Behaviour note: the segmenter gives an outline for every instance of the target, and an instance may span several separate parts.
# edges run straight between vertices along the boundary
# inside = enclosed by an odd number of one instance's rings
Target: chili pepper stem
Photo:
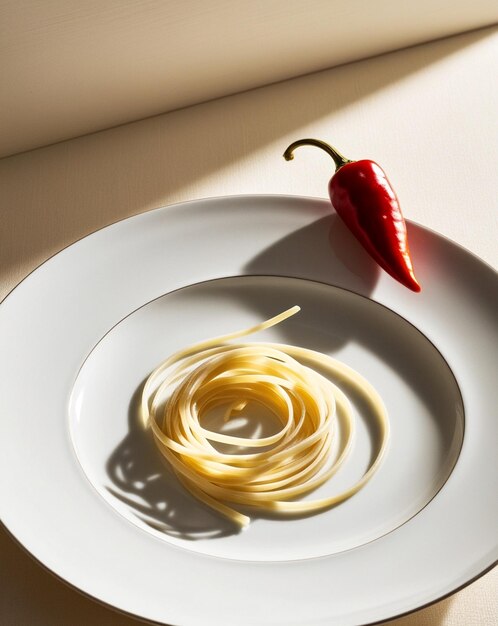
[[[294,159],[293,151],[298,147],[305,145],[309,145],[321,148],[331,156],[336,166],[336,171],[342,166],[353,162],[345,157],[334,148],[328,144],[320,140],[307,138],[293,142],[285,151],[283,156],[288,161]]]

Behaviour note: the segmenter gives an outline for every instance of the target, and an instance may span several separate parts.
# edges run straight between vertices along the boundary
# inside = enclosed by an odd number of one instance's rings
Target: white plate
[[[419,226],[409,225],[410,242],[422,293],[413,294],[378,270],[330,210],[327,200],[258,196],[212,199],[164,208],[114,224],[61,251],[24,280],[0,306],[0,425],[1,516],[6,527],[43,564],[72,585],[114,607],[149,620],[172,624],[361,624],[387,619],[442,598],[487,570],[497,558],[496,443],[498,436],[496,373],[498,369],[498,278],[492,269],[456,245]],[[391,447],[383,467],[363,490],[341,506],[322,514],[288,521],[259,517],[241,534],[193,501],[161,470],[149,436],[137,427],[135,405],[141,382],[155,364],[179,346],[255,323],[295,303],[303,307],[299,316],[255,339],[273,340],[311,347],[338,357],[371,379],[385,400],[392,422]],[[358,441],[348,469],[322,488],[324,494],[348,484],[363,471],[376,445],[376,434],[363,419],[369,414],[358,405]]]

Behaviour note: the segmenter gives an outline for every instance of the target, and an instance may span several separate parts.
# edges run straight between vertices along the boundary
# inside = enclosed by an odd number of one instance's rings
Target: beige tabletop
[[[325,197],[331,170],[327,156],[303,149],[293,163],[286,163],[280,156],[290,141],[307,136],[328,140],[352,158],[371,157],[383,165],[397,189],[406,217],[438,231],[472,251],[494,267],[498,268],[498,195],[496,123],[498,100],[495,72],[498,49],[498,29],[491,28],[317,73],[0,160],[0,297],[4,296],[30,271],[66,245],[114,221],[166,204],[202,197],[254,193],[289,194]],[[0,623],[16,625],[107,625],[140,623],[101,606],[65,586],[28,557],[3,531],[0,537],[1,561]],[[445,626],[491,626],[498,623],[497,574],[495,570],[451,597],[391,624]]]

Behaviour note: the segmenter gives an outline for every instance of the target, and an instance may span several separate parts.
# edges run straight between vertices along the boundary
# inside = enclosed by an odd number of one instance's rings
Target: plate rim
[[[93,230],[65,245],[51,254],[28,272],[22,279],[12,286],[9,290],[0,300],[0,306],[4,303],[11,294],[32,274],[52,259],[74,245],[90,237],[103,230],[129,220],[158,211],[165,210],[175,207],[179,207],[199,202],[220,200],[225,201],[231,199],[245,199],[254,198],[263,199],[284,198],[316,201],[323,202],[330,204],[332,212],[334,210],[327,197],[311,196],[305,196],[289,194],[261,194],[236,194],[208,196],[200,198],[181,201],[162,205],[115,220]],[[406,222],[424,230],[454,246],[473,257],[476,260],[483,264],[494,273],[498,275],[498,269],[494,268],[490,263],[462,244],[455,241],[446,235],[413,219],[405,218]]]
[[[109,603],[83,590],[61,576],[45,564],[29,551],[17,538],[4,523],[0,519],[0,524],[7,535],[16,545],[26,555],[46,572],[67,587],[88,599],[116,613],[156,626],[181,626],[178,624],[159,622],[127,611]],[[375,626],[390,622],[396,619],[411,615],[434,605],[456,594],[465,589],[483,577],[494,569],[498,564],[498,559],[477,575],[453,590],[424,604],[399,614],[394,615],[386,619],[378,620],[371,622],[363,622],[360,626]]]

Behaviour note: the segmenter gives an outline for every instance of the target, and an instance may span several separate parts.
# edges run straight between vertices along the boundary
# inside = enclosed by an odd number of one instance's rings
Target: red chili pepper
[[[332,147],[321,141],[313,139],[302,139],[291,144],[284,153],[285,160],[292,160],[294,148],[304,145],[314,145],[324,150],[334,159],[336,170],[329,183],[329,193],[332,204],[338,214],[366,250],[380,266],[394,278],[413,291],[418,292],[422,289],[414,275],[407,240],[406,225],[400,208],[398,199],[383,170],[378,164],[370,160],[352,161],[344,157]]]

